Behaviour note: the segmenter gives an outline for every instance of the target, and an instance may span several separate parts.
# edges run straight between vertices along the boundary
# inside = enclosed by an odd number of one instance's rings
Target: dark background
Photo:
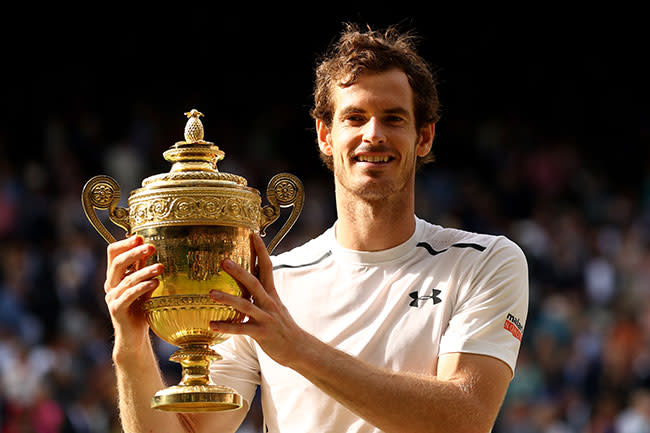
[[[336,14],[319,12],[302,17],[285,15],[279,10],[251,8],[248,12],[212,14],[197,8],[188,14],[179,9],[178,15],[147,19],[108,15],[101,21],[103,12],[73,22],[54,20],[31,21],[3,39],[5,84],[2,88],[2,129],[7,155],[18,160],[43,154],[41,147],[25,153],[24,146],[42,144],[43,124],[54,116],[69,124],[82,123],[85,117],[95,117],[102,141],[75,150],[85,157],[84,162],[97,164],[98,147],[127,135],[135,116],[154,116],[157,126],[155,146],[163,149],[178,139],[184,120],[182,113],[196,106],[207,115],[204,120],[209,138],[237,158],[252,151],[246,148],[250,130],[261,127],[274,145],[272,153],[302,162],[293,170],[307,173],[320,166],[313,150],[312,122],[307,113],[311,105],[312,73],[316,58],[340,30],[342,20],[383,26],[396,22],[422,36],[420,50],[439,73],[443,120],[439,125],[436,149],[441,164],[464,167],[473,165],[471,149],[478,125],[485,119],[498,117],[528,125],[539,141],[561,137],[585,152],[585,162],[599,168],[615,168],[619,182],[638,183],[647,151],[637,142],[639,84],[634,81],[642,58],[639,34],[632,26],[633,11],[619,18],[617,11],[593,11],[574,15],[511,11],[511,17],[499,13],[469,16],[455,12],[395,14],[385,12]]]
[[[83,216],[79,196],[85,181],[96,174],[110,174],[122,185],[123,198],[147,176],[169,170],[160,153],[182,138],[186,112],[195,107],[204,113],[205,136],[227,153],[219,169],[246,177],[250,185],[262,190],[273,174],[286,170],[300,176],[306,187],[306,206],[299,222],[279,248],[286,249],[320,233],[335,220],[331,176],[318,157],[310,111],[314,63],[347,20],[382,28],[395,23],[420,35],[420,51],[438,73],[442,113],[433,147],[438,161],[422,169],[418,177],[417,214],[435,223],[508,236],[520,244],[530,260],[531,306],[517,373],[495,431],[592,431],[616,425],[646,398],[650,371],[650,300],[648,111],[644,101],[642,31],[633,24],[638,11],[619,9],[569,11],[531,6],[529,10],[435,10],[340,12],[331,4],[326,12],[301,5],[267,8],[245,5],[214,13],[197,3],[143,13],[130,7],[6,12],[1,32],[2,80],[0,87],[0,376],[0,421],[4,432],[38,431],[34,421],[46,419],[61,432],[114,431],[117,427],[110,353],[112,333],[101,293],[105,268],[105,245]],[[171,348],[157,341],[164,371],[173,379],[176,366],[163,361]],[[259,423],[257,408],[241,431]]]

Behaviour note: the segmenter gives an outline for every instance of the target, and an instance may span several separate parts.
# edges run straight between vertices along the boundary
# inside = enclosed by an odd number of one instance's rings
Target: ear
[[[426,156],[430,152],[435,134],[435,123],[428,123],[423,126],[420,130],[419,141],[417,144],[416,149],[417,156],[422,157]]]
[[[322,119],[317,119],[316,122],[317,136],[319,147],[322,153],[328,156],[332,156],[332,150],[330,129],[327,127]]]

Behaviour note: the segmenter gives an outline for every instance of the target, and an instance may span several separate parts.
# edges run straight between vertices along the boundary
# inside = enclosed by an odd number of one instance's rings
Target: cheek
[[[345,165],[346,160],[341,152],[334,152],[332,153],[333,163],[338,166],[342,166]]]

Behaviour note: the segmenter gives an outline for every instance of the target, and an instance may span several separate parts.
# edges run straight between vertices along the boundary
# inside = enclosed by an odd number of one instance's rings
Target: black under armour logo
[[[431,299],[434,305],[441,302],[441,299],[437,296],[442,292],[439,290],[433,288],[431,295],[427,295],[419,297],[417,291],[409,293],[409,298],[413,299],[409,304],[409,306],[419,308],[420,306],[419,301],[426,301]]]

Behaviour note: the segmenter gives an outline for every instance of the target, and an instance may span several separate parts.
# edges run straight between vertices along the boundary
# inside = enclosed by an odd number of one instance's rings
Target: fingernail
[[[232,268],[234,264],[234,262],[229,259],[225,259],[223,262],[223,266],[226,268]]]
[[[221,292],[220,292],[216,290],[212,290],[210,291],[210,295],[212,298],[216,298],[220,296]]]

